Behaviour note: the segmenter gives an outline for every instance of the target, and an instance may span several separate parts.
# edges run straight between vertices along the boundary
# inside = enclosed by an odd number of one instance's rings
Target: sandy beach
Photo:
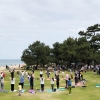
[[[15,65],[9,66],[11,69],[16,68],[14,69],[19,69],[20,68],[24,66],[26,64],[20,64],[20,66],[19,68],[19,65]],[[6,71],[7,70],[5,66],[0,66],[0,71]]]

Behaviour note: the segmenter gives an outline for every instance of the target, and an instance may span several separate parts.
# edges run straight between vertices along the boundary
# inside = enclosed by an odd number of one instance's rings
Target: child
[[[22,87],[20,82],[18,88],[18,89],[19,94],[17,95],[20,96],[21,96]]]
[[[41,77],[40,78],[41,90],[43,93],[44,89],[44,82],[45,78]]]
[[[69,77],[68,84],[69,95],[71,95],[71,89],[72,83],[70,78]]]
[[[51,83],[52,93],[54,90],[54,78],[51,79]]]

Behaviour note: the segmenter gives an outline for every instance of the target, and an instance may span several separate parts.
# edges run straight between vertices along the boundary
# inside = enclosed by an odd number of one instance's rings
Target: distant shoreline
[[[0,67],[6,67],[6,65],[9,66],[15,66],[20,64],[24,64],[25,63],[20,60],[22,59],[0,59]]]
[[[22,67],[26,64],[20,64],[20,66],[19,68],[19,64],[15,64],[17,65],[8,66],[8,67],[18,69]],[[6,71],[6,69],[7,71],[6,66],[0,66],[0,71]]]

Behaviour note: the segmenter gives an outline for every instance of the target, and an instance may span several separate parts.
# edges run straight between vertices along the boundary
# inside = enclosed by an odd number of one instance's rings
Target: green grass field
[[[28,86],[24,86],[24,89],[27,90],[23,93],[22,93],[21,97],[20,95],[19,97],[17,92],[12,92],[4,93],[0,92],[0,100],[99,100],[100,98],[100,88],[96,88],[95,86],[96,84],[100,84],[100,75],[96,75],[95,77],[92,71],[90,72],[88,72],[83,74],[85,79],[89,82],[87,82],[87,87],[83,88],[85,87],[80,87],[72,88],[72,94],[70,95],[68,95],[68,90],[53,92],[51,93],[46,91],[41,93],[40,92],[36,92],[36,94],[32,94],[28,92],[28,91],[30,87]],[[10,92],[10,78],[9,80],[10,73],[6,72],[5,84],[3,85],[5,85],[4,88],[5,90],[9,90]],[[35,71],[35,78],[34,82],[36,85],[34,87],[35,91],[37,87],[39,90],[40,88],[40,80],[37,80],[38,77],[39,79],[39,71]],[[51,80],[45,80],[45,90],[48,89],[50,89],[51,88],[50,81]],[[16,82],[15,86],[15,90],[19,89],[18,88],[19,78],[17,74],[15,73]],[[61,78],[61,74],[60,77],[60,87],[64,87],[65,85],[65,80]],[[27,79],[27,78],[26,76],[25,83],[26,84],[28,84],[29,83]],[[52,71],[51,76],[51,78],[54,74]],[[43,76],[46,78],[46,75]],[[69,72],[65,72],[65,74],[67,73]],[[56,83],[55,86],[56,88]]]

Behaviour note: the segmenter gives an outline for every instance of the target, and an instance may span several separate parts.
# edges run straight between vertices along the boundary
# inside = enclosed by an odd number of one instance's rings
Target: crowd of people
[[[51,76],[51,72],[48,69],[44,72],[46,73],[42,73],[45,71],[41,70],[40,71],[39,78],[40,82],[41,92],[45,91],[44,90],[45,84],[45,80],[50,80],[50,81],[52,92],[56,92],[54,91],[59,90],[60,86],[60,78],[63,78],[65,81],[65,88],[69,90],[69,95],[71,94],[72,84],[72,80],[74,80],[75,86],[76,87],[78,82],[82,82],[84,86],[85,85],[87,84],[85,83],[86,81],[83,76],[84,75],[82,74],[87,72],[85,71],[92,70],[95,72],[99,73],[99,71],[100,67],[99,70],[96,66],[95,68],[91,67],[90,69],[86,68],[86,66],[83,66],[80,70],[76,70],[73,72],[70,68],[70,72],[68,74],[68,72],[66,73],[65,71],[61,71],[61,68],[54,67],[54,71],[53,69],[54,74],[52,78]],[[17,71],[17,74],[20,80],[19,83],[18,87],[19,95],[20,97],[21,93],[21,89],[22,91],[24,88],[24,83],[26,78],[28,79],[31,91],[32,90],[34,90],[34,83],[35,75],[33,70],[31,73],[29,73],[26,71]],[[11,85],[11,91],[13,92],[15,89],[15,83],[16,79],[14,73],[16,72],[15,69],[10,69],[9,71],[11,76],[9,77]],[[0,79],[1,89],[4,90],[4,80],[6,76],[4,72],[1,72],[0,77]],[[56,89],[54,85],[54,84],[56,83]],[[47,77],[43,77],[46,75],[47,75]],[[62,76],[62,77],[60,76],[61,74]]]

